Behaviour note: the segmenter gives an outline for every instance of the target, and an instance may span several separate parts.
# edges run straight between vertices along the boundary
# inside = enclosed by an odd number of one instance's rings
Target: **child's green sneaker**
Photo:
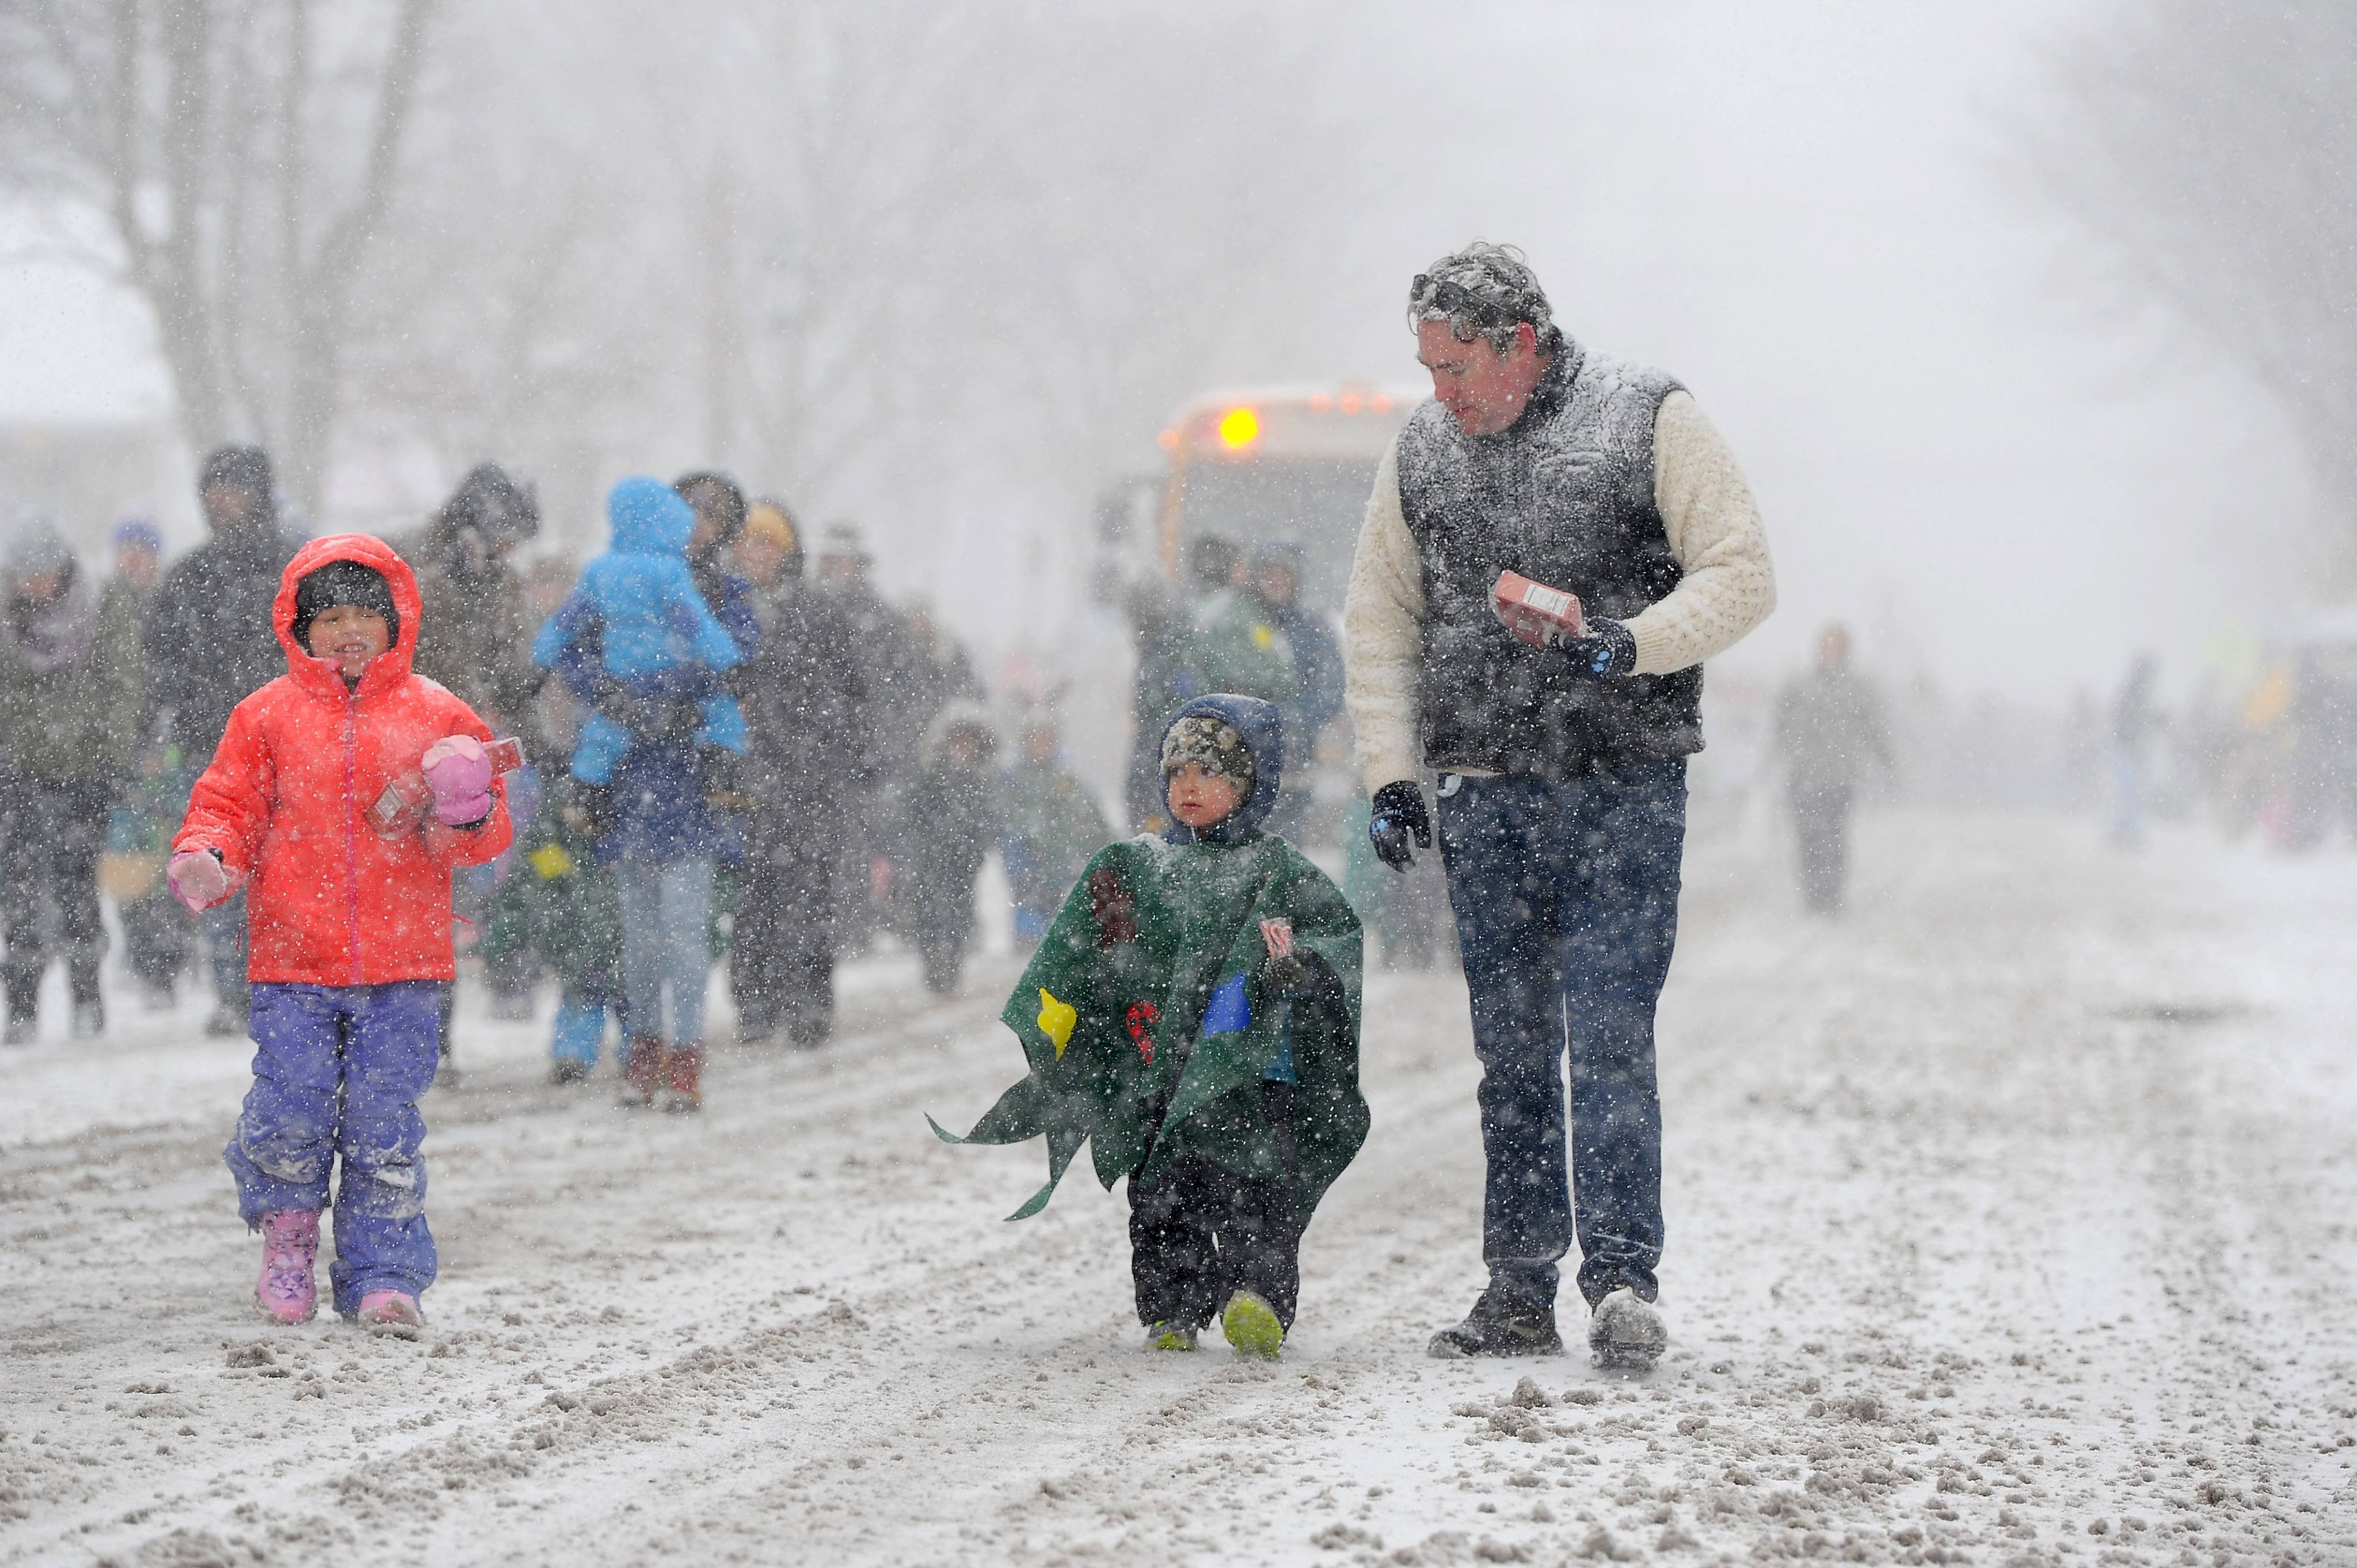
[[[1163,1320],[1149,1326],[1146,1337],[1146,1348],[1150,1351],[1194,1351],[1197,1348],[1197,1330],[1191,1326]]]
[[[1285,1333],[1284,1326],[1268,1302],[1254,1292],[1241,1289],[1231,1297],[1222,1313],[1222,1325],[1225,1336],[1237,1355],[1278,1359]]]

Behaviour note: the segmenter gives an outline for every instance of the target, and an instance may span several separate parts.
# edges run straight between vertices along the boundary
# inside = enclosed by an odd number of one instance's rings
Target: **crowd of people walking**
[[[414,575],[423,613],[412,632],[411,665],[519,746],[524,765],[506,779],[518,839],[487,865],[457,868],[454,897],[497,1016],[530,1017],[536,987],[554,982],[554,1078],[588,1079],[612,1029],[635,1101],[698,1104],[708,974],[725,957],[739,1039],[823,1045],[833,1028],[835,962],[889,931],[918,950],[928,986],[953,991],[975,931],[975,884],[987,854],[1001,852],[1017,884],[1017,935],[1036,938],[1070,874],[1113,833],[1063,759],[1055,712],[1039,701],[1013,713],[1017,761],[1001,768],[1000,724],[966,654],[923,607],[887,601],[856,531],[838,524],[815,540],[781,501],[749,498],[726,473],[624,480],[608,498],[609,550],[586,566],[550,553],[520,564],[542,521],[533,486],[493,463],[478,466],[421,527],[385,541]],[[37,1038],[43,975],[63,963],[76,1036],[105,1029],[103,890],[119,908],[124,973],[151,1007],[170,1006],[193,971],[210,982],[210,1036],[245,1036],[251,1015],[244,897],[189,912],[162,876],[173,832],[238,703],[287,668],[272,609],[302,539],[284,523],[267,455],[233,446],[207,457],[197,482],[207,537],[167,564],[159,531],[140,518],[117,525],[104,574],[45,521],[20,524],[0,551],[0,825],[12,867],[1,908],[8,1042]],[[452,992],[443,988],[439,1026],[446,1067],[451,1053]],[[704,634],[677,648],[670,629],[683,616]]]

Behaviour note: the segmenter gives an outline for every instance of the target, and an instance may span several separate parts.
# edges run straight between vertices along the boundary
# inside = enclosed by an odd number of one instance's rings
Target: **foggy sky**
[[[2017,124],[2047,90],[2050,41],[2102,24],[2112,0],[2018,0],[1960,9],[1697,0],[1638,8],[1500,4],[1389,7],[1307,55],[1301,113],[1320,125],[1307,145],[1363,134],[1365,156],[1348,168],[1351,215],[1317,245],[1206,285],[1260,330],[1176,311],[1153,317],[1153,331],[1200,335],[1205,382],[1415,375],[1401,301],[1407,276],[1476,235],[1526,248],[1570,333],[1678,374],[1727,435],[1760,496],[1778,562],[1782,608],[1726,663],[1767,676],[1795,662],[1828,617],[1853,621],[1867,664],[1929,667],[1948,686],[2059,702],[2077,686],[2111,686],[2135,647],[2156,649],[2181,682],[2223,630],[2279,623],[2309,518],[2308,487],[2276,410],[2222,355],[2155,309],[2115,294],[2078,234],[2022,175]],[[886,585],[940,597],[961,630],[994,650],[1016,635],[998,613],[1031,580],[1019,542],[1080,537],[1087,496],[1115,468],[1150,469],[1157,418],[1139,416],[1133,435],[1087,449],[1062,441],[976,463],[952,441],[923,501],[856,476],[829,491],[830,510],[859,513],[878,543]],[[56,264],[0,264],[0,416],[85,417],[153,408],[165,394],[136,308]],[[700,459],[693,427],[655,430],[614,469],[667,472]],[[1267,178],[1317,180],[1275,136],[1260,146]],[[1213,127],[1180,125],[1172,138],[1236,158]],[[425,499],[454,475],[395,473]],[[163,506],[188,526],[185,497],[124,497]],[[702,350],[683,328],[680,360]]]

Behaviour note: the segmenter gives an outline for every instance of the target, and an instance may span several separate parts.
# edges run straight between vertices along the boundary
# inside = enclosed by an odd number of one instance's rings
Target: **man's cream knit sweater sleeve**
[[[1677,589],[1626,623],[1635,641],[1638,674],[1664,674],[1701,662],[1729,647],[1765,618],[1776,603],[1773,569],[1757,506],[1728,447],[1689,394],[1681,392],[1665,398],[1655,418],[1654,454],[1656,496],[1671,550],[1684,574]],[[1355,731],[1357,762],[1369,792],[1421,772],[1418,703],[1424,602],[1419,556],[1402,513],[1394,454],[1386,454],[1378,471],[1355,555],[1343,618],[1347,703]]]

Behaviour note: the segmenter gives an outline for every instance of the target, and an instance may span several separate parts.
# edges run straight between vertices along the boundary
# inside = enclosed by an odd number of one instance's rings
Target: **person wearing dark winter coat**
[[[5,921],[5,982],[7,1043],[26,1043],[36,1037],[39,983],[52,956],[62,958],[68,973],[75,1035],[96,1035],[105,1026],[99,969],[108,943],[100,911],[97,865],[116,790],[129,774],[139,739],[142,681],[138,630],[129,603],[102,592],[52,524],[35,521],[10,538],[0,562],[0,836],[7,845],[8,872],[0,887],[0,918]],[[45,929],[53,908],[55,936]]]
[[[866,675],[838,604],[803,581],[803,552],[791,518],[779,502],[754,502],[736,551],[737,564],[754,590],[753,608],[759,624],[759,650],[739,682],[753,740],[745,785],[751,808],[728,965],[740,1040],[759,1040],[783,1029],[796,1046],[822,1045],[833,1031],[835,953],[834,872],[855,805],[877,786],[876,726]]]
[[[168,569],[150,605],[144,637],[150,697],[189,769],[201,769],[210,758],[237,703],[284,671],[284,655],[271,632],[271,612],[283,570],[295,550],[279,533],[269,458],[256,446],[221,446],[204,462],[198,488],[210,537]],[[201,920],[217,1002],[205,1033],[224,1038],[244,1033],[248,1010],[242,901],[233,897]]]
[[[915,686],[899,615],[876,590],[868,574],[872,560],[855,528],[840,523],[827,527],[815,563],[817,586],[850,630],[853,648],[865,673],[873,755],[878,772],[876,785],[849,800],[834,875],[837,951],[856,954],[866,951],[874,938],[889,883],[879,886],[878,865],[889,875],[893,830],[890,788],[911,771],[921,726],[909,728],[908,693]]]
[[[1438,839],[1469,988],[1487,1174],[1483,1251],[1489,1281],[1466,1318],[1428,1342],[1433,1356],[1547,1354],[1561,1347],[1555,1312],[1563,1261],[1577,1245],[1590,1349],[1605,1364],[1651,1367],[1667,1342],[1656,1273],[1664,1240],[1654,1016],[1674,946],[1690,756],[1701,748],[1702,665],[1763,620],[1774,604],[1774,573],[1758,510],[1730,451],[1688,392],[1670,375],[1587,349],[1560,330],[1535,274],[1512,248],[1478,242],[1437,262],[1410,285],[1408,318],[1436,395],[1412,413],[1378,469],[1355,553],[1345,613],[1346,689],[1360,767],[1371,794],[1370,844],[1397,870]],[[1501,614],[1508,572],[1547,589],[1553,623]],[[1419,787],[1426,771],[1438,776],[1437,811]]]
[[[918,769],[900,793],[899,817],[902,826],[900,869],[892,891],[903,925],[919,949],[926,986],[938,994],[950,995],[956,988],[974,925],[976,880],[988,851],[999,837],[992,762],[998,744],[995,732],[978,703],[952,703],[938,715],[922,738]]]
[[[1088,860],[1114,836],[1086,785],[1060,760],[1058,724],[1049,713],[1033,714],[1021,726],[1017,758],[1001,779],[1001,848],[1010,890],[1016,940],[1028,947],[1044,936],[1063,897]]]
[[[498,734],[524,736],[527,755],[538,755],[540,738],[528,733],[537,679],[529,657],[532,630],[525,612],[522,579],[509,562],[517,545],[536,536],[540,520],[535,492],[492,462],[473,468],[420,532],[393,542],[415,573],[425,620],[414,661],[417,673],[439,682],[471,706]]]
[[[1255,545],[1247,560],[1251,591],[1292,658],[1295,681],[1292,698],[1281,704],[1289,750],[1297,761],[1272,822],[1273,830],[1290,836],[1299,835],[1314,796],[1313,763],[1322,732],[1343,710],[1344,671],[1339,642],[1326,618],[1308,607],[1302,598],[1304,553],[1298,542],[1280,539]]]
[[[1168,721],[1160,748],[1170,829],[1103,848],[1089,862],[1000,1015],[1024,1047],[1028,1071],[962,1140],[934,1128],[946,1142],[998,1144],[1047,1137],[1049,1182],[1011,1218],[1024,1219],[1044,1208],[1084,1141],[1107,1189],[1127,1176],[1135,1305],[1151,1350],[1189,1351],[1215,1317],[1238,1354],[1277,1357],[1298,1306],[1300,1239],[1318,1201],[1363,1144],[1371,1119],[1358,1083],[1362,935],[1355,914],[1324,874],[1264,824],[1281,790],[1284,754],[1277,711],[1251,697],[1216,693],[1186,703]]]
[[[332,1306],[372,1332],[414,1339],[424,1327],[418,1298],[436,1275],[437,1253],[425,1217],[425,1122],[416,1104],[436,1073],[440,993],[454,979],[452,870],[494,858],[511,839],[503,787],[485,749],[493,734],[459,699],[409,668],[421,607],[410,569],[386,544],[365,534],[311,541],[285,567],[271,615],[285,672],[238,704],[193,795],[167,873],[174,894],[192,908],[217,908],[242,884],[249,889],[253,1079],[224,1156],[237,1183],[241,1218],[265,1239],[256,1305],[275,1324],[298,1325],[315,1316],[319,1221],[334,1176]]]
[[[1889,733],[1878,694],[1851,668],[1847,630],[1836,624],[1822,633],[1816,668],[1789,683],[1780,697],[1772,744],[1786,764],[1788,800],[1793,823],[1804,905],[1812,913],[1836,913],[1843,907],[1847,872],[1850,821],[1857,789],[1869,765],[1894,767]]]
[[[1124,798],[1133,824],[1144,831],[1159,832],[1167,822],[1167,805],[1159,768],[1158,744],[1164,717],[1178,704],[1204,693],[1187,658],[1194,607],[1199,600],[1226,590],[1242,561],[1234,542],[1216,534],[1198,534],[1187,541],[1185,577],[1176,583],[1156,575],[1133,584],[1124,600],[1135,650],[1131,691],[1133,741]]]
[[[440,683],[468,703],[498,735],[522,736],[527,758],[539,758],[544,744],[531,723],[538,681],[529,657],[532,628],[525,614],[521,579],[508,563],[516,546],[538,533],[539,513],[533,490],[488,461],[471,469],[422,532],[391,542],[415,572],[425,617],[414,660],[415,672]],[[486,958],[484,974],[495,1015],[530,1015],[529,974],[514,962],[494,963]],[[459,881],[458,909],[468,919],[488,921],[490,892],[489,871]],[[445,997],[443,1056],[450,1058],[455,992]]]
[[[183,764],[181,747],[159,737],[142,655],[143,687],[132,773],[119,790],[109,823],[100,881],[114,896],[124,933],[125,965],[156,1006],[169,1005],[178,978],[188,962],[193,929],[186,912],[171,898],[160,875],[165,851],[195,774]],[[153,521],[135,516],[120,520],[112,533],[116,563],[102,596],[101,614],[143,629],[161,577],[162,537]]]

